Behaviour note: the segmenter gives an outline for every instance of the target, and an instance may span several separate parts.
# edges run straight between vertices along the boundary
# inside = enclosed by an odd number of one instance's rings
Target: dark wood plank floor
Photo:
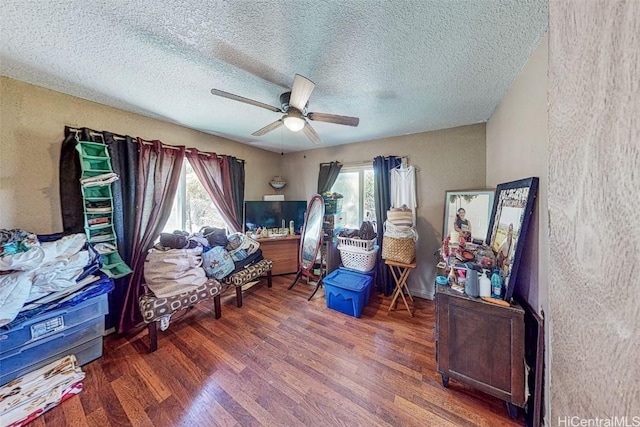
[[[434,303],[428,300],[416,299],[416,317],[410,318],[405,310],[386,312],[391,298],[374,295],[360,319],[327,309],[322,289],[310,303],[306,299],[313,287],[303,282],[287,292],[292,276],[275,277],[271,290],[261,283],[246,291],[242,309],[235,306],[234,291],[230,290],[222,300],[222,318],[215,321],[212,308],[202,304],[171,324],[167,331],[159,333],[159,348],[155,353],[147,354],[148,339],[146,329],[139,329],[124,336],[111,335],[105,338],[104,357],[85,366],[84,391],[33,421],[32,426],[121,426],[254,426],[502,426],[523,425],[522,420],[513,421],[508,416],[503,402],[451,380],[450,389],[443,388],[436,370],[434,334]]]

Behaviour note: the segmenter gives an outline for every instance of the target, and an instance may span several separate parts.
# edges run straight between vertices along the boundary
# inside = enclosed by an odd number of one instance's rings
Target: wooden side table
[[[396,284],[392,300],[388,310],[389,311],[396,306],[398,297],[401,296],[408,311],[411,317],[413,317],[413,313],[404,294],[404,290],[406,290],[407,295],[413,303],[413,299],[406,281],[411,271],[416,268],[416,264],[415,260],[411,263],[407,264],[389,260],[385,260],[385,264],[390,268]]]

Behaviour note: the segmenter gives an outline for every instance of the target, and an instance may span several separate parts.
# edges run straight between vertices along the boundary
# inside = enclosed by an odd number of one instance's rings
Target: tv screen
[[[307,201],[247,201],[245,204],[245,218],[244,222],[245,228],[244,232],[261,228],[278,228],[282,227],[282,220],[285,220],[285,227],[289,228],[289,222],[293,220],[296,234],[299,234],[301,228],[304,222],[304,217],[307,205]]]

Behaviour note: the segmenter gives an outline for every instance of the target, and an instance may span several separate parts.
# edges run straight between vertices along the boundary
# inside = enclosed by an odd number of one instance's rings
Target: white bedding
[[[38,299],[52,292],[61,291],[76,285],[76,280],[89,262],[90,256],[87,250],[82,250],[86,242],[85,234],[73,234],[52,242],[45,242],[31,248],[26,252],[0,257],[0,270],[6,271],[19,270],[11,273],[0,275],[0,326],[4,326],[15,318],[25,303]]]

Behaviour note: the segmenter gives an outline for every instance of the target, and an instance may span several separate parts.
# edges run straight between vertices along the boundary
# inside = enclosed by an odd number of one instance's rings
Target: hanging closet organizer
[[[133,271],[122,259],[117,248],[117,238],[113,224],[113,199],[111,187],[111,183],[91,186],[81,185],[83,199],[84,219],[84,228],[88,241],[93,244],[103,243],[108,247],[114,248],[109,252],[101,251],[101,259],[103,264],[101,271],[111,278],[119,278],[129,274]],[[113,172],[110,158],[106,144],[83,141],[79,141],[75,148],[80,154],[80,159],[82,174],[82,178],[89,178]]]

